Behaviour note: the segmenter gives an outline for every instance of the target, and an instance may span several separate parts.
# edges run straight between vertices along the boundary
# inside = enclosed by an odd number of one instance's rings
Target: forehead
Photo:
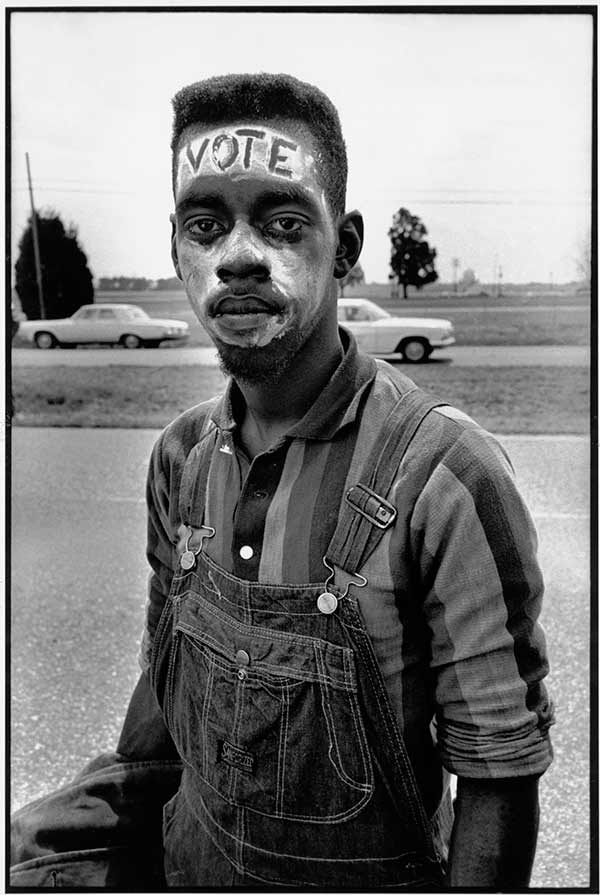
[[[210,128],[188,128],[182,135],[175,155],[175,191],[177,195],[192,182],[202,177],[219,175],[237,177],[249,174],[273,182],[316,186],[319,180],[317,166],[313,152],[311,139],[302,129],[249,121]]]

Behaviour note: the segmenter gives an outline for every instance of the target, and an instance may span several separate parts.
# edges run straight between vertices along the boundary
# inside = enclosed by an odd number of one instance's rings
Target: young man
[[[163,432],[153,452],[148,481],[150,588],[142,655],[143,674],[132,699],[117,751],[133,765],[180,758],[183,768],[177,791],[165,806],[162,840],[167,886],[214,887],[285,885],[341,888],[416,887],[467,886],[503,889],[528,885],[537,834],[537,780],[551,762],[551,710],[542,681],[547,672],[544,639],[537,622],[542,592],[532,524],[503,451],[491,436],[465,415],[426,396],[403,374],[358,352],[351,335],[337,328],[337,283],[359,258],[364,233],[361,215],[345,211],[346,155],[337,113],[323,93],[286,75],[231,75],[200,82],[181,90],[174,99],[172,256],[178,274],[231,379],[225,395],[184,413]],[[453,820],[446,771],[459,777]]]

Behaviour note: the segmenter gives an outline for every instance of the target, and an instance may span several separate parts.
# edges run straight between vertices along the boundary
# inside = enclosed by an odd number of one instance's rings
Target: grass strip
[[[453,323],[458,346],[571,345],[590,345],[590,309],[585,305],[569,308],[564,306],[550,307],[546,310],[508,309],[481,306],[473,308],[468,306],[458,309],[453,305],[454,310],[446,310],[442,304],[436,307],[419,306],[415,303],[410,307],[387,307],[395,316],[440,317],[450,319]],[[178,306],[151,309],[151,313],[155,315],[162,313],[170,317],[179,317],[189,323],[188,347],[212,345],[210,338],[186,305],[182,314],[180,298]],[[30,343],[17,334],[13,342],[13,347],[32,347]]]
[[[215,367],[160,367],[107,365],[102,367],[18,367],[13,370],[14,425],[23,426],[113,427],[120,428],[162,428],[180,412],[224,390],[225,376]],[[507,434],[589,434],[589,371],[584,367],[459,367],[430,364],[401,369],[419,385],[466,412],[491,431]]]

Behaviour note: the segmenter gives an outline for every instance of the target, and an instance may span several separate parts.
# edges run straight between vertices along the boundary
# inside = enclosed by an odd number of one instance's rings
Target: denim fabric
[[[200,552],[193,569],[176,573],[154,638],[149,679],[184,766],[180,790],[165,808],[163,828],[166,879],[169,886],[296,885],[350,887],[441,885],[428,822],[355,599],[350,594],[339,601],[336,611],[326,616],[316,606],[325,585],[274,586],[238,579]]]
[[[11,819],[10,885],[18,888],[47,887],[98,887],[155,890],[164,886],[162,843],[160,835],[162,807],[177,789],[182,768],[178,761],[127,761],[120,754],[106,753],[96,758],[72,782],[18,810]]]

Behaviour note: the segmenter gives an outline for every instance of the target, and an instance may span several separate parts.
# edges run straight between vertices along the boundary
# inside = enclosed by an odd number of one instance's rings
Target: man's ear
[[[362,249],[364,233],[364,225],[362,215],[357,211],[352,211],[343,215],[339,220],[337,228],[338,234],[338,244],[336,252],[334,270],[334,278],[340,279],[347,275],[359,258]]]
[[[172,231],[171,232],[171,257],[177,277],[182,281],[178,260],[176,241],[176,218],[174,214],[170,214],[170,219]]]

